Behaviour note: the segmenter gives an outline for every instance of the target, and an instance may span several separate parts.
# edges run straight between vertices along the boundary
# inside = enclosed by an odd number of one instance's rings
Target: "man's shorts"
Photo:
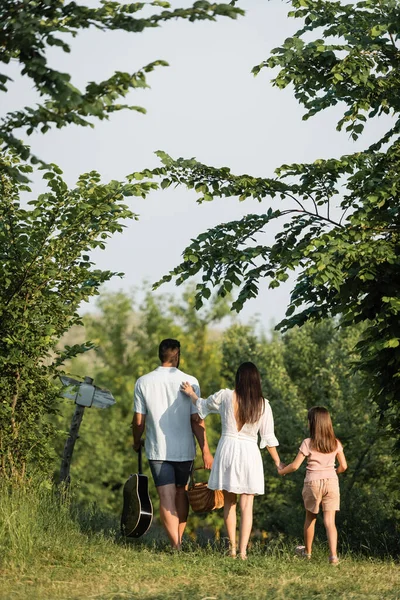
[[[339,483],[337,478],[331,478],[329,479],[323,479],[305,482],[304,483],[302,494],[304,502],[305,509],[315,514],[319,512],[320,505],[322,504],[322,511],[338,511],[340,508],[340,500]]]
[[[188,484],[193,465],[193,461],[181,461],[149,460],[149,464],[156,487],[162,486],[170,484],[174,484],[178,487],[184,487]]]

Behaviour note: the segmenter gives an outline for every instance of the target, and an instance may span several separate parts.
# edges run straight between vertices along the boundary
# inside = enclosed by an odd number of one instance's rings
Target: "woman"
[[[263,398],[260,377],[257,367],[252,362],[245,362],[240,365],[237,371],[234,390],[224,389],[206,399],[199,398],[189,383],[182,383],[180,390],[190,397],[198,409],[200,417],[204,418],[211,413],[221,414],[222,433],[217,448],[208,484],[209,489],[224,490],[224,518],[230,545],[230,555],[236,558],[236,509],[237,495],[240,495],[239,503],[241,514],[239,545],[239,558],[247,559],[247,547],[252,527],[254,495],[264,494],[264,475],[261,454],[257,444],[257,433],[261,436],[260,448],[266,447],[275,464],[279,468],[280,460],[276,447],[279,443],[274,434],[274,425],[272,411],[268,401]]]

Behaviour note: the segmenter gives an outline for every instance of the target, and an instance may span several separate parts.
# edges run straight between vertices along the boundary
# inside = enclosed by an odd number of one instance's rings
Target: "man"
[[[146,434],[145,449],[160,501],[160,517],[173,547],[180,550],[183,534],[187,520],[189,505],[186,491],[196,451],[193,434],[197,439],[201,449],[205,468],[210,469],[213,461],[207,442],[204,421],[200,419],[196,408],[180,390],[181,382],[188,381],[200,397],[200,391],[197,379],[179,370],[180,350],[180,342],[173,339],[164,339],[159,346],[159,357],[162,365],[153,371],[139,378],[136,383],[134,397],[134,412],[132,424],[134,450],[139,451],[142,435],[146,425]]]

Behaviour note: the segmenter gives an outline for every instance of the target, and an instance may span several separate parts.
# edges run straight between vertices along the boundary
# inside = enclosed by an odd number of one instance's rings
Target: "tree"
[[[138,33],[172,19],[203,20],[215,20],[218,15],[235,18],[244,12],[230,4],[218,4],[200,0],[194,3],[192,7],[172,9],[170,3],[163,0],[127,4],[102,0],[98,9],[60,0],[6,0],[1,4],[0,13],[1,32],[0,37],[0,62],[7,64],[16,60],[21,66],[23,75],[29,77],[43,101],[35,107],[29,107],[6,114],[0,123],[0,150],[11,148],[26,161],[30,156],[33,162],[37,162],[39,158],[30,155],[30,149],[15,136],[18,130],[24,131],[28,136],[39,130],[44,133],[52,127],[62,128],[72,123],[82,126],[93,126],[93,119],[108,119],[113,112],[125,109],[147,112],[143,107],[119,103],[133,89],[148,87],[146,76],[158,66],[167,66],[164,60],[153,61],[135,73],[117,72],[103,82],[88,82],[84,93],[73,85],[69,74],[57,71],[48,65],[47,54],[50,47],[56,46],[65,52],[71,52],[67,36],[74,37],[83,30],[92,27],[105,31],[117,30]],[[10,77],[4,73],[0,75],[0,91],[6,92]],[[0,168],[11,168],[5,159],[0,161]],[[148,8],[155,10],[155,14],[148,15]],[[14,171],[14,175],[22,176],[21,172]]]
[[[94,172],[80,177],[75,188],[70,191],[61,176],[61,170],[54,165],[45,170],[43,177],[48,181],[48,192],[29,202],[29,208],[23,208],[19,196],[26,186],[3,173],[0,178],[1,199],[0,208],[0,298],[0,314],[1,328],[0,353],[0,471],[3,476],[22,476],[29,460],[45,466],[48,447],[49,428],[44,419],[45,415],[55,411],[58,388],[52,379],[66,359],[88,350],[94,344],[84,343],[67,346],[62,350],[57,349],[58,340],[71,326],[82,323],[78,313],[79,304],[98,292],[100,285],[118,273],[96,269],[88,253],[95,248],[104,248],[106,239],[123,228],[122,221],[135,216],[124,203],[125,197],[142,193],[142,184],[124,185],[117,182],[101,184],[99,175]],[[26,173],[30,168],[13,163],[13,167]]]
[[[252,70],[256,75],[265,67],[280,68],[273,84],[281,88],[292,85],[296,97],[306,110],[304,120],[332,106],[342,104],[346,108],[336,128],[345,128],[354,140],[360,136],[367,121],[385,114],[392,114],[392,125],[382,138],[361,152],[306,164],[282,165],[271,179],[233,175],[228,168],[213,168],[191,160],[174,160],[163,152],[158,153],[163,163],[161,168],[144,172],[139,176],[162,177],[161,188],[178,183],[199,193],[199,202],[210,201],[217,197],[237,197],[241,200],[251,197],[261,201],[274,200],[263,215],[249,214],[241,220],[221,224],[200,235],[185,249],[183,262],[162,279],[159,284],[174,277],[179,284],[202,272],[202,280],[197,287],[197,305],[201,306],[215,287],[223,297],[235,286],[242,286],[232,308],[240,311],[247,299],[257,296],[260,279],[267,278],[271,288],[278,287],[294,270],[296,278],[285,319],[277,326],[283,331],[311,320],[317,322],[329,316],[340,316],[342,327],[364,322],[363,335],[356,348],[358,354],[357,367],[369,375],[368,390],[393,432],[400,431],[400,224],[400,16],[397,0],[368,0],[345,4],[328,0],[292,0],[293,11],[288,15],[302,20],[302,27],[280,47],[273,50],[271,57]],[[271,246],[262,243],[262,232],[270,223],[279,219],[283,222]]]
[[[22,68],[22,73],[31,79],[43,103],[5,114],[0,122],[0,311],[1,327],[0,350],[0,474],[4,476],[23,476],[29,463],[45,470],[49,467],[48,455],[51,426],[44,417],[56,410],[58,390],[52,379],[65,360],[94,347],[88,342],[57,350],[57,342],[70,327],[81,322],[77,311],[80,303],[98,292],[99,286],[117,273],[95,269],[89,254],[94,248],[104,248],[107,237],[122,230],[124,218],[137,218],[123,203],[125,197],[146,195],[154,185],[147,182],[122,183],[115,181],[103,185],[97,172],[81,175],[74,189],[69,189],[61,177],[62,171],[54,164],[44,165],[17,136],[18,129],[28,135],[39,130],[44,134],[52,125],[61,128],[71,123],[93,127],[93,118],[106,119],[111,113],[125,108],[145,112],[143,108],[118,103],[131,89],[147,87],[146,74],[166,61],[155,61],[134,74],[117,72],[101,83],[90,82],[83,93],[72,85],[70,75],[50,68],[47,61],[48,47],[57,46],[69,53],[68,35],[74,37],[85,28],[94,27],[103,31],[119,30],[137,33],[171,19],[213,20],[219,15],[233,18],[244,12],[232,5],[214,4],[201,0],[189,8],[172,10],[169,3],[159,0],[148,3],[124,4],[103,0],[98,9],[60,0],[6,0],[0,6],[0,61],[5,64],[15,60]],[[25,204],[21,202],[21,193],[31,191],[26,184],[32,169],[27,160],[45,170],[43,178],[48,181],[48,191]],[[0,77],[0,91],[6,93],[9,77],[3,73]],[[149,7],[157,12],[149,17]],[[137,16],[143,9],[147,16]]]
[[[73,346],[79,342],[78,335],[88,337],[95,345],[95,349],[68,362],[68,370],[73,373],[90,374],[99,386],[109,387],[117,401],[116,405],[106,411],[96,410],[87,411],[83,420],[72,466],[72,483],[75,487],[77,499],[88,503],[93,502],[118,514],[121,509],[121,492],[123,483],[136,466],[136,456],[132,449],[132,434],[130,426],[132,418],[134,385],[139,377],[159,366],[158,347],[161,340],[168,337],[180,339],[182,351],[181,368],[199,378],[202,392],[206,396],[223,387],[224,383],[220,375],[221,355],[220,335],[212,329],[226,312],[220,304],[225,304],[219,297],[212,304],[211,310],[197,312],[194,307],[193,293],[188,286],[181,298],[155,296],[146,287],[144,301],[139,306],[134,298],[122,292],[101,294],[98,303],[98,312],[84,316],[84,333],[73,327],[65,340]],[[61,434],[57,439],[57,451],[61,453],[71,415],[71,404],[66,400],[61,414],[54,419]],[[207,426],[209,443],[215,449],[218,437],[210,422]],[[158,498],[152,486],[152,501],[157,504]],[[54,470],[60,469],[58,458]],[[149,475],[147,461],[143,462]]]
[[[301,328],[296,327],[282,335],[276,334],[269,340],[255,334],[253,326],[233,325],[224,334],[222,367],[228,386],[232,387],[237,366],[244,360],[253,360],[260,370],[264,394],[270,401],[274,416],[275,432],[280,444],[279,451],[282,461],[289,462],[295,457],[302,439],[307,437],[307,411],[311,406],[320,405],[326,406],[332,415],[336,435],[343,443],[350,470],[341,479],[340,537],[345,546],[360,551],[366,547],[376,555],[397,554],[399,550],[398,537],[398,512],[399,492],[397,483],[399,471],[393,451],[394,439],[387,436],[380,426],[373,406],[363,391],[363,374],[352,372],[350,353],[360,336],[360,327],[337,328],[334,320],[326,319],[319,324],[307,323]],[[304,515],[301,499],[305,465],[289,478],[279,478],[267,453],[263,451],[266,494],[255,500],[255,521],[261,539],[285,535],[293,540],[301,537]]]
[[[309,322],[282,335],[275,332],[271,339],[256,334],[255,326],[235,323],[222,332],[214,331],[214,321],[205,322],[207,317],[218,312],[213,297],[210,310],[197,312],[194,307],[194,296],[189,287],[179,299],[147,293],[141,305],[122,292],[99,296],[99,312],[84,316],[85,330],[73,328],[68,332],[68,343],[73,345],[88,337],[96,344],[96,350],[76,357],[67,364],[72,373],[92,374],[99,385],[110,386],[118,403],[106,411],[93,409],[85,413],[72,466],[72,480],[76,497],[86,504],[91,501],[119,515],[121,508],[121,486],[136,463],[131,447],[130,423],[134,385],[137,377],[157,366],[157,349],[160,338],[174,334],[182,343],[183,368],[197,375],[204,397],[223,387],[233,387],[236,368],[244,360],[253,360],[260,369],[264,393],[272,405],[281,458],[287,462],[296,455],[300,443],[307,431],[306,424],[307,409],[314,405],[326,405],[332,414],[336,433],[343,444],[350,467],[341,482],[342,504],[339,516],[341,536],[347,546],[359,551],[365,547],[375,555],[398,553],[398,508],[399,504],[398,469],[393,452],[393,442],[380,427],[374,409],[362,389],[362,374],[352,373],[349,352],[359,338],[358,328],[337,329],[335,321],[325,320],[316,326]],[[266,495],[255,500],[255,537],[267,534],[267,542],[271,537],[284,535],[291,539],[300,537],[304,515],[301,499],[304,467],[290,478],[280,478],[267,452],[263,452],[265,473]],[[212,535],[223,530],[222,514],[215,512],[206,518],[191,514],[189,521],[189,532]],[[72,411],[71,401],[65,401],[62,412],[54,418],[59,430],[65,430],[58,438],[57,450],[61,452]],[[220,433],[220,417],[211,414],[205,422],[212,452],[216,447]],[[205,337],[199,336],[197,347],[193,348],[193,323],[202,318],[206,332]],[[150,486],[154,502],[158,502],[153,486]],[[182,308],[181,317],[176,314],[176,306]]]

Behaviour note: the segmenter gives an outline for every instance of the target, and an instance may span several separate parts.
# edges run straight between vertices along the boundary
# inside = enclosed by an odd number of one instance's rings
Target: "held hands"
[[[284,475],[283,471],[286,466],[285,463],[281,462],[277,465],[277,470],[279,475],[284,476]]]

